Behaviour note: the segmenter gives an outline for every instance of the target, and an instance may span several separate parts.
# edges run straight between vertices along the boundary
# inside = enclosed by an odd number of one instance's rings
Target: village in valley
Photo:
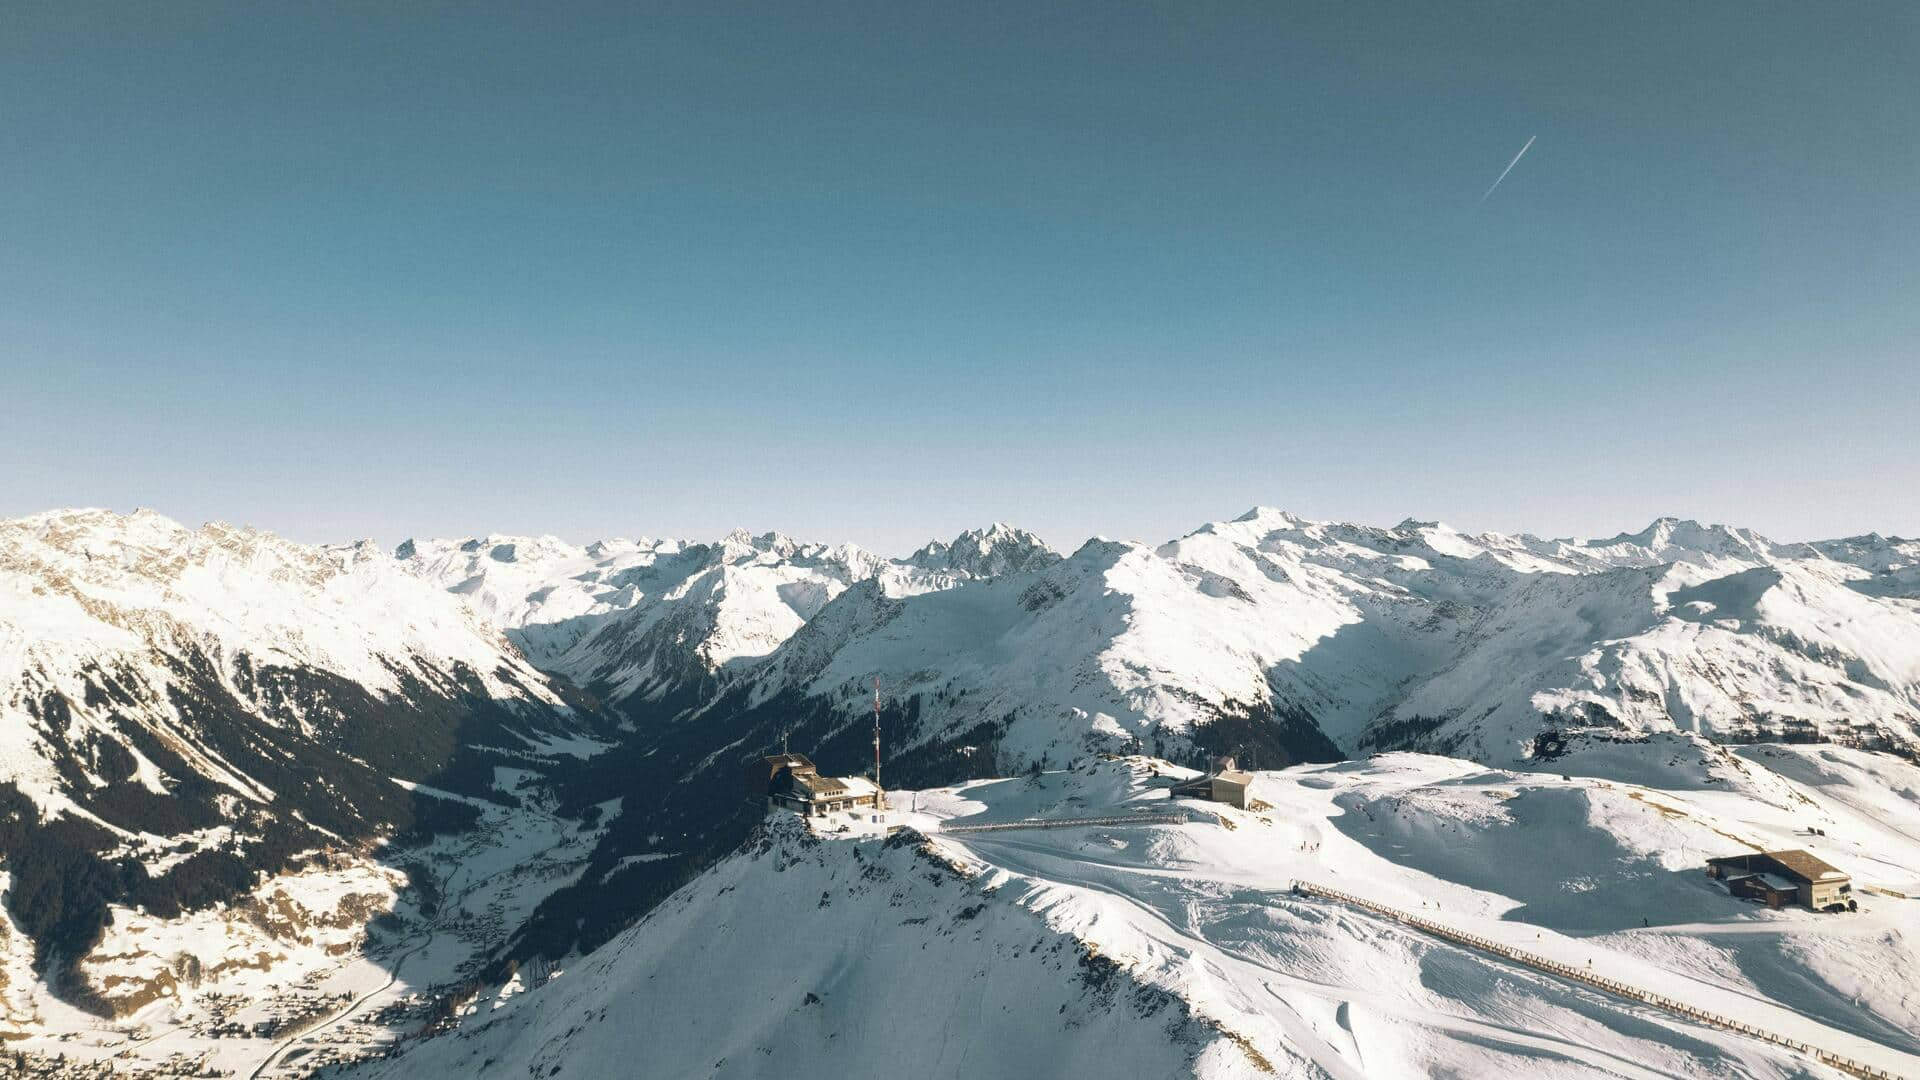
[[[97,968],[107,985],[155,985],[146,1002],[107,1017],[89,1014],[49,994],[27,974],[25,958],[12,957],[13,986],[32,989],[8,997],[10,1025],[0,1026],[0,1074],[63,1080],[102,1078],[288,1078],[321,1075],[396,1055],[409,1042],[451,1030],[480,992],[493,945],[547,893],[579,875],[599,831],[553,815],[539,800],[525,799],[518,808],[487,807],[473,830],[410,850],[401,869],[340,860],[338,869],[277,882],[259,899],[171,926],[130,911],[120,913]],[[514,973],[508,984],[487,987],[493,1001],[546,980],[556,969],[543,963]],[[221,944],[221,953],[195,957],[195,936]],[[156,954],[193,961],[155,968]]]

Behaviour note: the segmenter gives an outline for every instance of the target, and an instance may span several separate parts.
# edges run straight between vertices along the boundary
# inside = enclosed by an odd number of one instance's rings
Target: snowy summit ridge
[[[127,618],[250,643],[241,651],[336,670],[364,686],[393,689],[389,658],[433,655],[436,664],[518,672],[500,694],[539,693],[540,673],[558,676],[632,710],[714,711],[798,697],[851,720],[876,676],[902,701],[918,697],[923,743],[993,722],[1010,765],[1107,746],[1194,746],[1222,719],[1273,718],[1288,734],[1270,749],[1291,757],[1409,746],[1517,761],[1544,729],[1682,730],[1731,739],[1814,732],[1863,745],[1911,745],[1920,711],[1920,545],[1873,536],[1782,546],[1746,529],[1665,517],[1638,531],[1590,541],[1463,531],[1413,518],[1387,528],[1312,520],[1266,506],[1154,548],[1097,539],[1065,558],[1029,532],[1000,522],[891,560],[860,549],[738,529],[716,541],[602,540],[581,547],[548,535],[406,541],[388,557],[368,543],[311,549],[216,523],[193,533],[149,512],[60,511],[5,524],[6,560],[39,576],[40,601],[15,606],[18,619],[46,620],[49,632],[0,637],[0,658],[60,641],[63,582],[152,590]],[[112,619],[63,623],[87,656],[110,653],[126,628]],[[284,596],[300,582],[325,602],[316,617]],[[258,572],[265,588],[231,584]]]
[[[1413,518],[1389,528],[1308,519],[1274,507],[1259,507],[1157,547],[1095,539],[1065,558],[1028,533],[1003,523],[927,545],[904,560],[738,532],[714,546],[665,541],[514,578],[510,604],[492,597],[514,571],[480,559],[453,570],[408,558],[409,565],[494,612],[532,657],[612,700],[665,701],[708,718],[799,702],[842,724],[858,719],[875,677],[919,711],[915,745],[987,738],[1008,769],[1100,748],[1248,750],[1291,761],[1405,746],[1510,762],[1531,758],[1542,732],[1589,731],[1614,737],[1677,730],[1731,740],[1815,735],[1863,746],[1913,746],[1920,709],[1920,546],[1875,536],[1783,546],[1747,529],[1664,516],[1641,530],[1593,540],[1468,532]]]

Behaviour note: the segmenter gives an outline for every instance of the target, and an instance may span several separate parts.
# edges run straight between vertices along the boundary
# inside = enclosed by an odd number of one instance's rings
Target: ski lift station
[[[1170,792],[1171,798],[1194,798],[1224,803],[1243,809],[1248,806],[1248,791],[1253,781],[1253,775],[1249,772],[1238,770],[1236,761],[1230,757],[1215,758],[1214,767],[1206,775],[1177,785]]]
[[[881,788],[867,777],[830,777],[820,775],[816,766],[803,754],[783,753],[762,758],[748,767],[747,782],[750,797],[764,800],[768,810],[786,809],[808,818],[820,817],[840,810],[877,809],[881,806]]]
[[[1759,900],[1776,909],[1792,903],[1812,910],[1831,912],[1858,909],[1852,894],[1850,876],[1802,849],[1744,854],[1708,860],[1707,875],[1723,882],[1731,895]]]

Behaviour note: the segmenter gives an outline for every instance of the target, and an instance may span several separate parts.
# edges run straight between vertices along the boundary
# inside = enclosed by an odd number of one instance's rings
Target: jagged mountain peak
[[[1281,509],[1264,506],[1257,506],[1234,518],[1204,523],[1182,536],[1159,545],[1162,554],[1173,552],[1185,543],[1207,537],[1223,538],[1232,543],[1258,543],[1267,539],[1284,535],[1297,539],[1304,537],[1316,537],[1328,524],[1310,520]]]
[[[1060,561],[1061,555],[1037,536],[1027,530],[1002,522],[995,522],[985,528],[965,530],[948,543],[933,541],[909,556],[906,562],[925,569],[961,573],[971,577],[988,577],[1039,570]]]
[[[603,559],[640,550],[659,547],[663,543],[678,545],[679,541],[663,541],[644,536],[632,538],[621,538],[615,537],[598,539],[588,543],[583,549],[586,554],[596,559]]]
[[[1637,533],[1623,533],[1577,545],[1586,550],[1614,560],[1664,562],[1710,562],[1720,560],[1766,562],[1780,554],[1778,546],[1752,530],[1719,524],[1704,524],[1696,520],[1662,515]]]
[[[436,665],[459,663],[489,674],[500,665],[498,635],[463,606],[420,581],[371,541],[325,546],[301,544],[257,528],[211,521],[194,530],[150,510],[127,514],[90,510],[47,514],[0,524],[0,572],[16,589],[65,598],[77,611],[26,636],[32,653],[42,658],[97,653],[102,644],[130,631],[143,647],[168,648],[172,642],[219,642],[224,656],[248,653],[269,662],[305,665],[346,675],[371,689],[395,686],[395,657],[429,656]],[[17,613],[31,625],[49,615],[28,606]]]
[[[222,581],[256,575],[275,580],[300,581],[314,587],[352,568],[378,572],[390,565],[375,545],[370,552],[363,544],[305,545],[259,528],[212,521],[193,529],[150,509],[124,514],[109,510],[89,509],[46,513],[0,523],[0,566],[39,576],[49,582],[85,582],[94,587],[134,591],[124,598],[130,601],[140,590],[167,589],[174,598],[220,592]],[[379,567],[368,567],[366,558],[379,555]]]
[[[1897,555],[1903,553],[1920,555],[1920,539],[1881,535],[1878,531],[1860,535],[1813,542],[1809,546],[1827,556],[1839,559],[1843,556],[1874,555]]]
[[[395,548],[393,554],[396,559],[403,561],[427,557],[437,557],[457,552],[469,555],[479,554],[496,562],[506,563],[566,558],[579,554],[581,549],[553,535],[528,536],[524,535],[489,533],[485,535],[454,539],[429,539],[409,538]]]
[[[738,527],[713,543],[705,546],[707,564],[714,567],[754,565],[776,566],[788,564],[811,567],[837,567],[840,573],[853,578],[861,578],[877,573],[888,560],[851,543],[835,545],[800,540],[776,530],[755,534]]]
[[[792,558],[798,555],[812,555],[828,550],[827,545],[803,542],[774,529],[755,534],[744,528],[735,527],[710,546],[713,561],[735,561],[770,556],[776,559]]]
[[[144,508],[123,512],[102,508],[71,508],[51,510],[0,523],[10,529],[29,533],[37,540],[51,547],[76,550],[90,541],[127,545],[158,546],[173,544],[193,534],[194,530],[159,512]],[[232,526],[217,521],[202,526],[202,531],[221,533],[234,530]]]
[[[1636,533],[1623,533],[1600,543],[1607,544],[1629,543],[1652,549],[1676,545],[1689,545],[1698,546],[1702,543],[1735,541],[1745,545],[1756,542],[1765,543],[1764,539],[1749,530],[1718,524],[1707,524],[1694,519],[1668,515],[1656,518],[1645,528]]]
[[[1280,529],[1297,528],[1318,523],[1310,519],[1305,518],[1280,508],[1262,505],[1254,507],[1233,519],[1233,523],[1245,523],[1257,525],[1269,529]]]
[[[1110,566],[1133,554],[1153,555],[1153,549],[1134,541],[1118,540],[1102,536],[1095,536],[1087,540],[1063,561],[1078,566]]]
[[[1470,535],[1442,521],[1436,520],[1421,520],[1409,517],[1396,524],[1390,531],[1411,534],[1434,534],[1446,536],[1466,536]],[[1500,539],[1499,535],[1488,533],[1473,538],[1477,539]]]

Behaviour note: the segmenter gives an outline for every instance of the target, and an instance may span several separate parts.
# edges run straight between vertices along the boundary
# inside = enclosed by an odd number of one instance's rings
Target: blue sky
[[[1000,518],[1069,546],[1093,533],[1158,541],[1258,504],[1383,525],[1410,516],[1476,529],[1610,535],[1665,513],[1745,524],[1786,540],[1857,532],[1920,533],[1920,7],[1785,4],[1371,5],[129,5],[10,5],[0,34],[0,515],[85,504],[248,522],[307,540],[503,532],[714,536],[736,524],[894,551]],[[1530,135],[1538,141],[1489,200],[1479,197]]]

